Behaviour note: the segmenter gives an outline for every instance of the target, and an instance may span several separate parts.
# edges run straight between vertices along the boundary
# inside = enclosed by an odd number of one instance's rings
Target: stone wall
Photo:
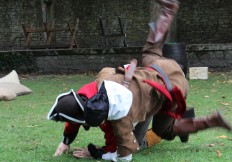
[[[183,42],[187,44],[203,44],[214,43],[212,44],[219,43],[232,43],[232,5],[231,0],[199,0],[195,1],[191,0],[180,0],[181,3],[177,21],[177,38],[179,42]]]
[[[123,24],[127,19],[127,27],[126,31],[127,35],[127,42],[129,46],[142,45],[146,36],[148,29],[147,23],[149,22],[149,12],[147,12],[149,8],[149,3],[145,0],[112,0],[108,1],[102,0],[95,0],[93,1],[89,0],[89,3],[85,3],[88,1],[79,0],[71,1],[67,1],[61,0],[55,4],[55,9],[56,13],[55,15],[55,19],[58,24],[62,24],[67,19],[80,18],[79,30],[77,35],[78,41],[81,47],[102,47],[103,41],[101,34],[102,32],[100,28],[99,18],[102,17],[103,23],[107,24],[109,34],[120,33],[118,18],[120,16]],[[110,39],[109,43],[113,46],[118,46],[119,42],[119,38],[115,39]]]
[[[33,50],[11,51],[0,52],[0,56],[8,55],[8,58],[13,58],[8,60],[8,64],[13,66],[8,69],[3,69],[0,66],[0,71],[10,71],[14,68],[18,73],[22,72],[26,73],[30,72],[49,73],[78,73],[93,72],[97,72],[104,67],[115,67],[130,63],[131,58],[136,57],[141,61],[141,56],[142,46],[138,47],[118,48],[99,49],[97,48],[64,49],[48,50],[50,49],[42,50]],[[232,44],[194,44],[186,46],[186,53],[188,60],[187,67],[208,67],[210,71],[225,71],[232,70]],[[17,62],[19,56],[27,57],[25,60],[29,60],[29,62]],[[16,61],[17,64],[10,62],[16,57]],[[0,64],[1,66],[1,59]]]
[[[41,1],[37,0],[28,1],[26,0],[14,1],[16,0],[2,0],[0,4],[0,22],[1,20],[0,27],[0,44],[1,48],[7,49],[12,48],[12,44],[14,44],[14,48],[18,47],[24,44],[24,36],[22,28],[22,24],[24,23],[28,24],[32,24],[33,26],[38,27],[42,26],[41,5]],[[37,39],[41,39],[41,35],[38,34],[33,36]]]
[[[113,0],[109,1],[101,0],[89,0],[85,1],[81,0],[75,0],[71,1],[63,0],[30,0],[32,1],[24,0],[17,1],[11,0],[2,0],[0,5],[0,47],[5,49],[14,48],[23,48],[25,45],[25,37],[22,28],[22,24],[27,24],[27,27],[31,25],[36,28],[44,29],[43,22],[48,22],[51,26],[54,21],[54,27],[61,28],[67,27],[67,20],[73,25],[78,17],[79,21],[79,29],[76,35],[78,43],[80,47],[97,48],[103,46],[103,41],[102,32],[100,28],[99,18],[103,18],[103,23],[107,23],[109,33],[114,34],[120,32],[118,17],[121,17],[123,23],[127,22],[126,34],[127,40],[127,44],[130,46],[134,46],[143,45],[145,39],[148,32],[148,23],[150,18],[149,5],[150,3],[145,0],[136,0],[138,1],[130,0]],[[46,33],[36,33],[31,35],[31,45],[39,45],[44,44],[46,37]],[[53,33],[53,43],[63,43],[69,40],[70,33],[64,32]],[[113,38],[109,40],[110,46],[119,46],[119,38]],[[44,3],[44,1],[51,2],[53,3]],[[1,46],[1,45],[6,44],[6,46]]]
[[[225,44],[194,44],[188,45],[186,51],[188,55],[188,65],[192,67],[200,67],[204,66],[205,67],[209,67],[209,69],[218,71],[227,70],[232,70],[232,45],[231,43],[227,43]]]
[[[100,16],[104,21],[108,21],[109,33],[119,33],[118,17],[122,17],[122,22],[128,21],[127,30],[127,42],[129,46],[142,46],[147,35],[148,31],[148,27],[147,23],[151,20],[155,20],[159,7],[153,0],[146,1],[148,0],[113,0],[109,1],[101,0],[58,0],[22,0],[18,1],[12,0],[2,0],[0,4],[0,47],[6,49],[24,48],[25,42],[25,37],[21,25],[23,24],[31,25],[37,28],[43,28],[43,22],[53,23],[58,27],[62,27],[66,26],[66,22],[70,21],[71,24],[75,24],[76,18],[80,18],[79,26],[79,30],[77,33],[77,39],[80,47],[97,48],[102,47],[103,43],[100,27],[98,20]],[[186,44],[197,44],[220,43],[228,43],[232,42],[232,15],[231,17],[232,3],[228,0],[215,0],[211,1],[205,0],[199,0],[195,1],[189,0],[180,0],[180,8],[175,25],[176,26],[175,33],[172,37],[171,41],[182,42]],[[32,34],[31,45],[37,45],[44,44],[46,37],[45,33]],[[62,33],[58,32],[54,34],[53,43],[64,43],[61,41],[68,41],[69,33]],[[111,46],[118,46],[119,38],[110,40]],[[53,3],[44,3],[44,1]]]
[[[60,54],[58,56],[56,50],[55,55],[45,56],[41,56],[37,57],[37,65],[41,71],[46,72],[69,72],[74,71],[78,72],[97,71],[106,66],[112,67],[116,67],[120,65],[127,64],[131,59],[133,57],[139,58],[141,61],[141,55],[142,47],[134,47],[130,48],[116,48],[104,50],[100,49],[91,49],[73,50],[71,56],[69,51],[64,52],[64,51],[57,52]],[[225,71],[232,70],[232,43],[226,44],[192,44],[186,46],[187,64],[188,67],[208,67],[210,71]]]
[[[64,0],[22,0],[18,1],[12,0],[2,0],[0,4],[0,50],[9,50],[8,53],[18,54],[16,55],[27,54],[37,56],[38,51],[44,55],[48,55],[40,58],[36,57],[39,68],[45,66],[38,63],[54,58],[54,62],[58,60],[65,60],[63,52],[73,56],[67,56],[70,61],[75,60],[85,60],[82,58],[87,57],[89,61],[98,61],[91,70],[101,68],[103,62],[110,66],[118,65],[117,59],[122,60],[128,60],[128,57],[133,56],[134,49],[143,45],[148,32],[148,27],[147,23],[151,20],[155,20],[159,9],[156,3],[152,0],[126,0],[113,0],[109,1],[101,0],[74,0],[70,1]],[[186,44],[189,57],[189,66],[207,66],[214,69],[232,69],[231,66],[232,18],[231,14],[232,8],[232,3],[228,0],[215,0],[211,1],[205,0],[199,0],[195,1],[189,0],[180,0],[180,9],[173,30],[175,35],[171,34],[170,42],[180,42]],[[25,41],[25,37],[22,28],[22,24],[26,24],[38,28],[43,28],[43,22],[53,23],[58,27],[65,27],[68,20],[72,24],[76,22],[76,18],[80,18],[79,29],[76,36],[81,49],[45,50],[37,50],[33,51],[29,50],[24,51]],[[108,21],[108,28],[110,33],[119,33],[118,17],[122,17],[122,22],[128,21],[127,30],[127,42],[130,48],[121,52],[105,52],[108,51],[115,51],[119,41],[118,39],[111,39],[110,42],[113,50],[109,50],[103,46],[103,40],[98,19],[101,17],[104,21]],[[31,35],[31,45],[39,46],[45,43],[46,37],[46,33],[36,33]],[[68,33],[55,33],[53,43],[61,41],[68,41]],[[81,65],[82,63],[74,62],[73,64]],[[52,72],[58,71],[53,69],[50,67]],[[83,54],[83,48],[90,48],[85,50]],[[48,53],[54,53],[53,57]],[[90,65],[86,63],[82,66]],[[64,69],[59,71],[69,71]],[[44,1],[53,3],[44,3]],[[86,68],[80,67],[81,70]],[[48,70],[48,66],[44,71]],[[71,68],[73,66],[66,66]],[[133,52],[129,52],[131,49]]]
[[[127,64],[130,62],[131,58],[135,57],[140,59],[142,47],[135,47],[133,48],[121,48],[99,49],[89,49],[65,50],[55,50],[47,51],[46,54],[42,51],[37,51],[36,55],[36,65],[41,73],[76,73],[93,72],[97,72],[103,68],[106,67],[117,67],[122,65]]]

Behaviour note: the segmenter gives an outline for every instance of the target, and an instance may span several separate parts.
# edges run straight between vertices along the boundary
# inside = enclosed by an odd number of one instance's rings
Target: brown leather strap
[[[130,65],[129,69],[127,71],[126,69],[125,76],[125,77],[122,85],[126,87],[127,88],[129,88],[131,81],[133,77],[133,75],[137,65],[137,59],[132,59]]]

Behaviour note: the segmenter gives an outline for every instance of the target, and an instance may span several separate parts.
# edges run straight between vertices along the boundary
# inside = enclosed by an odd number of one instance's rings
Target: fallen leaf
[[[222,154],[218,149],[216,152],[218,157],[221,157],[222,155]]]
[[[212,144],[209,144],[209,147],[214,147],[216,145]]]
[[[223,138],[224,139],[228,137],[224,135],[220,135],[222,136],[218,136],[214,138]]]
[[[226,82],[231,83],[232,83],[232,80],[229,80]]]
[[[28,125],[30,126],[26,126],[29,128],[38,127],[40,125]]]
[[[224,143],[219,143],[220,146],[224,146]]]
[[[228,106],[230,104],[228,103],[222,102],[221,104],[225,106]]]

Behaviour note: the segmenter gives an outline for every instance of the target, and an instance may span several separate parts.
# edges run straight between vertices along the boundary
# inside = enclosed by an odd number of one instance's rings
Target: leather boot
[[[184,119],[189,118],[194,118],[195,117],[195,113],[194,108],[190,108],[187,110],[186,111],[184,114],[182,118]],[[181,142],[184,142],[182,143],[188,142],[189,136],[189,134],[185,134],[187,135],[180,135],[179,137]]]
[[[196,118],[190,119],[192,118],[176,120],[174,124],[173,129],[175,135],[184,135],[192,133],[195,133],[201,130],[204,130],[209,128],[220,127],[225,129],[229,131],[232,129],[230,125],[222,116],[218,111],[215,111],[211,116],[200,118]]]
[[[156,21],[156,23],[153,22],[149,23],[151,30],[149,33],[147,40],[147,42],[155,43],[160,42],[164,42],[166,38],[167,34],[175,15],[177,12],[179,8],[179,2],[176,0],[156,0],[156,1],[161,7],[161,11]]]
[[[156,135],[155,131],[154,133],[152,129],[149,129],[146,133],[146,134],[147,147],[150,147],[155,145],[161,142],[161,137],[160,137],[157,135]]]
[[[158,57],[162,56],[162,48],[168,34],[170,27],[175,15],[177,12],[179,8],[179,2],[176,0],[156,0],[156,1],[161,7],[161,11],[156,21],[157,22],[153,22],[149,23],[150,30],[143,49],[142,61],[142,65],[145,66],[147,66],[151,64],[152,57]]]

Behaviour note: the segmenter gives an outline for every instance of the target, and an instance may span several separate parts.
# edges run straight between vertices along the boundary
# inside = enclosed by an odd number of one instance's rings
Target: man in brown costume
[[[152,141],[153,137],[160,139],[171,140],[180,135],[187,135],[190,133],[195,133],[200,130],[204,130],[208,128],[221,127],[230,131],[231,127],[222,117],[218,111],[209,116],[200,118],[193,118],[183,119],[182,117],[186,110],[186,99],[188,91],[188,83],[182,70],[176,61],[162,57],[162,47],[174,17],[178,10],[180,3],[176,0],[155,0],[161,7],[161,12],[156,23],[148,23],[151,29],[143,49],[142,60],[142,67],[133,67],[136,61],[132,61],[129,69],[125,69],[119,68],[116,70],[112,68],[105,68],[100,71],[95,82],[91,85],[97,86],[97,93],[85,101],[84,108],[84,119],[86,124],[90,126],[99,126],[106,120],[110,122],[112,126],[114,134],[117,140],[117,153],[109,160],[120,161],[131,161],[133,153],[144,147],[153,145],[156,141]],[[146,135],[147,129],[149,124],[153,118],[151,132],[155,132]]]

